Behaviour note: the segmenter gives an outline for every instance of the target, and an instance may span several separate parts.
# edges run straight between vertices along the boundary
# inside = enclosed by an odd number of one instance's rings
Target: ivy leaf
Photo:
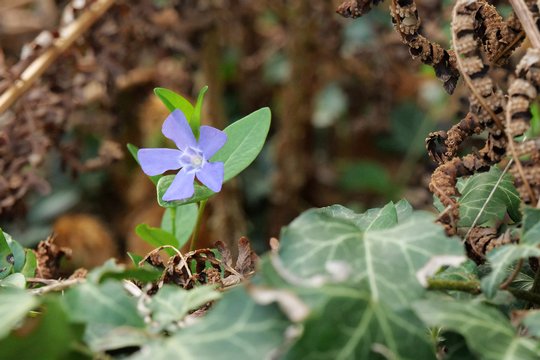
[[[491,167],[490,172],[477,174],[472,176],[460,183],[459,190],[462,195],[459,199],[460,218],[459,227],[470,227],[485,203],[493,189],[497,187],[481,214],[476,224],[478,226],[489,226],[503,219],[507,212],[512,220],[516,222],[520,221],[521,217],[519,209],[521,202],[520,197],[513,183],[512,176],[506,173],[503,177],[501,171],[496,167]],[[496,185],[501,177],[502,175],[502,180]]]
[[[184,328],[169,338],[152,342],[144,346],[140,352],[135,355],[133,359],[148,359],[150,355],[152,359],[180,359],[184,360],[199,359],[225,359],[246,360],[270,358],[282,346],[285,330],[290,324],[276,305],[262,306],[255,303],[247,294],[244,288],[237,288],[224,294],[223,299],[205,316],[203,320],[191,326]]]
[[[522,337],[518,337],[515,330],[507,319],[496,309],[480,303],[456,301],[448,301],[440,299],[418,301],[412,306],[416,313],[429,327],[435,326],[456,332],[465,337],[469,349],[480,359],[490,360],[511,359],[529,360],[537,359],[540,348],[539,344],[532,340]]]
[[[144,321],[139,315],[136,308],[136,299],[129,296],[123,288],[121,283],[112,281],[108,281],[99,285],[88,282],[83,283],[70,289],[66,293],[64,297],[65,304],[73,321],[91,324],[109,324],[119,326],[123,326],[144,327]]]
[[[396,308],[407,306],[411,300],[418,298],[425,290],[416,279],[415,274],[421,268],[435,255],[463,255],[463,249],[460,242],[446,236],[440,226],[434,224],[434,216],[425,212],[414,212],[398,224],[398,216],[395,206],[391,203],[381,209],[374,209],[362,214],[357,214],[341,206],[336,205],[320,209],[313,209],[304,213],[283,229],[280,238],[280,256],[285,268],[298,277],[307,278],[326,274],[326,264],[333,261],[347,262],[351,267],[352,280],[368,288],[374,302],[386,299],[391,307]]]
[[[216,290],[214,286],[202,286],[196,287],[188,291],[176,286],[168,285],[164,285],[157,294],[152,297],[148,307],[152,312],[152,319],[159,324],[159,328],[164,328],[172,322],[181,320],[187,315],[189,311],[197,309],[208,302],[218,299],[221,295]]]
[[[3,288],[7,287],[23,289],[26,287],[26,280],[25,276],[20,273],[14,273],[9,275],[3,279],[0,280],[0,288]]]
[[[540,310],[531,310],[533,311],[528,311],[526,316],[521,320],[521,322],[527,329],[527,333],[532,336],[539,338],[540,336]]]
[[[0,341],[0,359],[78,359],[83,358],[80,353],[73,352],[73,350],[81,336],[82,328],[78,326],[74,326],[69,323],[68,315],[57,300],[47,299],[39,317],[25,330],[30,331],[23,336],[19,334],[12,334],[8,337]],[[17,296],[18,302],[25,297],[19,294]]]
[[[435,359],[434,349],[420,320],[410,310],[406,309],[395,311],[381,302],[372,301],[371,294],[359,290],[355,288],[329,286],[317,290],[318,293],[325,293],[327,297],[320,307],[315,308],[311,317],[305,322],[302,336],[294,345],[286,356],[287,359],[365,359],[378,358],[378,354],[383,354],[385,358],[398,359]],[[340,324],[335,327],[329,324]]]
[[[20,321],[24,319],[27,313],[39,304],[39,302],[37,298],[22,290],[11,288],[7,288],[0,291],[0,320],[0,338],[5,337]]]
[[[536,208],[526,207],[524,210],[524,214],[522,228],[522,235],[520,240],[520,244],[535,245],[540,244],[540,209]]]
[[[482,290],[487,297],[491,297],[495,296],[500,284],[507,278],[511,270],[510,266],[519,259],[531,257],[540,257],[540,249],[535,246],[525,245],[506,245],[495,249],[487,254],[487,259],[491,266],[491,272],[481,280],[481,286]]]

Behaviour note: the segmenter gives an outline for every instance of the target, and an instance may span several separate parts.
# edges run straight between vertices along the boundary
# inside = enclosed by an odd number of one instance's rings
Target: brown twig
[[[33,61],[22,73],[19,79],[14,82],[0,97],[0,115],[4,112],[21,96],[30,89],[32,85],[59,56],[66,50],[93,24],[114,4],[115,0],[96,0],[78,19],[60,30],[61,34],[44,53]]]
[[[60,280],[40,288],[30,290],[31,293],[35,295],[42,295],[49,292],[56,291],[61,291],[66,289],[72,286],[82,283],[87,280],[83,278],[76,278],[74,279]]]
[[[540,33],[539,33],[534,20],[527,6],[523,0],[510,0],[510,3],[516,15],[521,23],[524,30],[529,40],[534,48],[540,49]]]

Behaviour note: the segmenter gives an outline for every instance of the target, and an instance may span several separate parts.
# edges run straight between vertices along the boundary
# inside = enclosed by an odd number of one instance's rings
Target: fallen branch
[[[60,35],[45,52],[33,61],[23,72],[20,76],[0,97],[0,114],[4,113],[17,99],[30,89],[32,85],[57,58],[66,50],[92,25],[114,4],[115,0],[97,0],[92,5],[73,22],[61,29]]]

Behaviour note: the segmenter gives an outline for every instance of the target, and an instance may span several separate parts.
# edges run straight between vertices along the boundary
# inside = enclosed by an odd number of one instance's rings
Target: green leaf
[[[507,213],[516,223],[522,218],[519,209],[521,202],[520,197],[513,183],[512,176],[506,173],[503,177],[501,171],[497,167],[492,167],[489,172],[474,175],[462,182],[459,190],[462,195],[459,199],[460,218],[459,227],[470,227],[487,200],[491,192],[495,188],[498,181],[502,178],[492,196],[485,207],[475,226],[490,226],[502,220]]]
[[[355,288],[337,287],[329,286],[316,291],[319,293],[324,292],[328,297],[319,308],[313,309],[313,315],[305,322],[302,336],[294,345],[287,355],[286,359],[370,359],[379,358],[381,351],[388,359],[435,359],[434,347],[431,343],[425,328],[417,317],[408,309],[396,311],[380,302],[372,301],[370,294],[362,292]]]
[[[217,303],[201,321],[193,325],[182,329],[169,338],[152,342],[143,348],[133,359],[148,359],[148,354],[152,354],[152,359],[180,359],[184,360],[199,359],[225,359],[246,360],[271,358],[283,345],[284,332],[290,324],[276,305],[262,306],[257,304],[248,296],[243,288],[236,288],[225,293],[222,300]]]
[[[535,245],[540,244],[540,209],[537,208],[525,207],[522,228],[522,235],[520,240],[520,244]]]
[[[151,227],[145,224],[140,224],[136,227],[135,231],[139,237],[140,237],[149,244],[153,246],[158,247],[165,245],[170,245],[176,248],[179,248],[179,244],[177,239],[170,233],[164,230],[157,228]],[[167,248],[164,250],[170,255],[174,255],[175,253],[173,249]]]
[[[172,285],[164,285],[151,299],[148,307],[152,312],[152,319],[159,325],[160,329],[164,329],[170,323],[182,320],[190,311],[197,309],[208,302],[218,299],[221,295],[214,286],[201,286],[188,290]]]
[[[136,308],[136,299],[129,296],[123,288],[121,282],[108,281],[102,284],[94,284],[87,282],[72,288],[67,291],[64,297],[66,306],[73,321],[86,323],[109,324],[119,326],[127,326],[140,327],[144,326],[144,321],[139,315]]]
[[[326,267],[330,262],[343,262],[351,267],[352,281],[359,282],[368,289],[374,301],[386,299],[391,307],[397,308],[408,305],[412,299],[416,299],[425,291],[416,278],[416,272],[426,264],[431,257],[439,255],[463,255],[463,249],[459,241],[447,237],[440,226],[434,224],[434,216],[424,212],[415,212],[399,223],[395,205],[391,203],[382,209],[373,209],[363,214],[357,214],[339,205],[307,211],[282,230],[280,238],[280,256],[285,268],[300,278],[307,278],[327,274]]]
[[[224,162],[224,182],[228,181],[246,168],[251,164],[262,149],[270,127],[271,111],[267,108],[262,108],[228,126],[224,131],[228,136],[227,141],[223,147],[209,160],[213,162]],[[195,194],[190,198],[178,201],[164,201],[163,196],[174,179],[175,175],[167,175],[160,179],[157,185],[157,196],[159,205],[163,207],[177,207],[183,205],[202,201],[216,194],[206,187],[195,184]]]
[[[25,252],[24,248],[21,244],[14,240],[12,238],[9,234],[5,233],[4,234],[5,237],[13,255],[14,260],[13,269],[14,272],[20,272],[24,266],[25,262]]]
[[[193,113],[193,114],[190,118],[188,117],[190,125],[196,138],[198,139],[199,137],[199,129],[201,125],[202,110],[202,106],[204,99],[204,97],[208,89],[208,86],[204,86],[200,91],[197,100]]]
[[[119,280],[126,279],[137,280],[146,283],[155,281],[160,278],[163,273],[149,266],[148,267],[144,267],[125,269],[121,271],[107,271],[102,274],[98,282],[103,282],[109,279],[114,279]]]
[[[108,324],[90,324],[86,326],[84,340],[94,352],[100,352],[131,347],[138,347],[149,341],[152,337],[152,334],[145,330],[138,328],[120,326],[116,326]]]
[[[265,142],[270,127],[271,117],[271,113],[269,108],[262,108],[233,123],[224,130],[228,137],[225,144],[211,159],[212,162],[223,162],[225,170],[224,181],[228,181],[249,166],[255,159],[261,150]]]
[[[26,280],[25,276],[20,273],[14,273],[9,275],[3,279],[0,280],[0,288],[3,287],[9,287],[14,288],[25,289],[26,285]]]
[[[528,311],[526,316],[521,320],[521,323],[527,328],[527,332],[530,336],[534,336],[535,337],[540,338],[540,310],[530,310],[532,311]]]
[[[174,235],[178,241],[178,248],[182,247],[189,239],[195,227],[198,214],[198,208],[196,204],[188,204],[186,205],[177,207],[175,211],[174,228]],[[161,221],[161,228],[169,233],[173,234],[172,208],[166,208]]]
[[[487,297],[491,297],[495,296],[500,284],[508,277],[512,270],[510,266],[520,259],[525,259],[529,257],[540,257],[540,249],[535,246],[525,245],[506,245],[495,249],[487,254],[487,259],[491,266],[491,270],[490,274],[484,277],[481,282],[481,288]]]
[[[404,221],[408,218],[413,214],[413,209],[409,202],[407,200],[403,199],[402,199],[395,204],[395,208],[397,213],[398,221],[400,223]]]
[[[160,99],[170,112],[172,112],[177,109],[181,110],[184,114],[187,120],[189,121],[194,113],[194,109],[191,103],[186,99],[180,95],[168,89],[159,87],[154,89],[154,94],[160,98]]]
[[[25,249],[25,262],[23,268],[21,269],[21,273],[26,277],[34,277],[36,272],[37,266],[37,259],[36,255],[34,251],[30,249]]]
[[[28,329],[31,333],[27,333],[23,336],[16,334],[12,334],[8,337],[0,341],[0,359],[57,359],[61,360],[86,358],[72,351],[81,334],[81,328],[70,325],[68,321],[68,317],[57,300],[48,300],[40,315]]]
[[[199,202],[203,200],[207,199],[216,194],[206,187],[198,184],[194,184],[194,195],[187,199],[181,200],[167,201],[163,200],[163,196],[173,181],[176,175],[167,175],[162,177],[159,181],[157,185],[157,199],[159,205],[166,208],[179,207],[183,205]]]
[[[138,160],[138,152],[139,148],[136,146],[130,143],[128,143],[127,146],[128,150],[137,163],[140,165],[139,161]],[[148,176],[154,185],[157,185],[159,180],[164,176],[162,175],[156,175],[154,176]]]
[[[140,266],[139,265],[139,263],[143,258],[144,257],[130,252],[127,252],[128,257],[129,257],[132,262],[132,264],[136,267]]]
[[[0,279],[3,279],[11,273],[13,269],[14,260],[14,256],[10,247],[7,241],[6,236],[7,234],[0,229]]]
[[[4,337],[25,318],[27,313],[39,304],[39,302],[37,298],[22,290],[11,288],[7,288],[5,289],[0,289],[0,338]]]
[[[424,300],[416,302],[413,307],[417,315],[429,326],[439,326],[458,333],[465,337],[469,349],[480,359],[490,360],[513,359],[527,360],[538,359],[540,348],[539,344],[529,339],[517,336],[516,331],[505,317],[497,309],[479,303],[471,302],[437,300]]]

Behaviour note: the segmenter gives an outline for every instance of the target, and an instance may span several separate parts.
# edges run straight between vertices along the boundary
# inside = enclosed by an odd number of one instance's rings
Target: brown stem
[[[0,115],[4,112],[21,96],[30,89],[32,85],[59,56],[66,50],[93,24],[114,4],[115,0],[96,0],[79,18],[62,29],[62,35],[54,41],[50,47],[40,56],[33,61],[24,71],[20,76],[0,97]]]

